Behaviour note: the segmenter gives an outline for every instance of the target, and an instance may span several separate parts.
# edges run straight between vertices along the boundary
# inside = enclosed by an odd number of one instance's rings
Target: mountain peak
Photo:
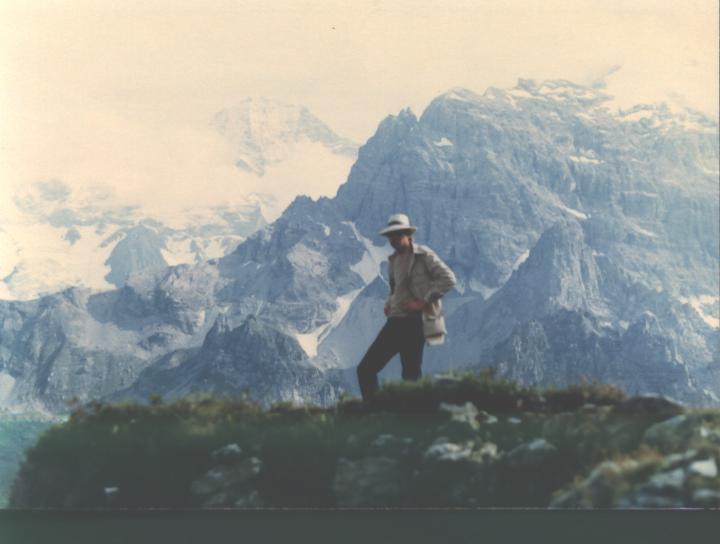
[[[481,99],[480,95],[466,88],[460,87],[453,87],[438,97],[439,99],[451,101],[466,102],[472,102],[477,101]]]
[[[264,97],[248,97],[241,100],[234,106],[222,110],[215,114],[211,122],[212,126],[229,141],[235,151],[235,163],[237,167],[261,176],[265,173],[267,167],[281,162],[290,156],[294,147],[304,141],[319,143],[327,148],[331,153],[354,157],[357,153],[357,144],[338,135],[304,106],[284,103]]]

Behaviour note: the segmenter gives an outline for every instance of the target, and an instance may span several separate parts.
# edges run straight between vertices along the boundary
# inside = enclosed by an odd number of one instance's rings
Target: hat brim
[[[413,226],[395,225],[384,228],[378,233],[384,237],[393,232],[402,231],[410,231],[411,234],[416,232],[417,228]]]

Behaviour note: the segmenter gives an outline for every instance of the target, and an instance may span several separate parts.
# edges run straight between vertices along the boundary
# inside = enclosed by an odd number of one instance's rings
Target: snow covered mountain
[[[237,167],[261,176],[265,174],[268,167],[283,162],[296,152],[298,147],[315,144],[319,144],[334,154],[354,159],[357,154],[357,145],[352,142],[337,135],[324,123],[303,106],[286,104],[261,97],[244,99],[235,107],[219,111],[213,119],[212,126],[230,142],[233,148]]]
[[[207,207],[178,210],[170,222],[155,216],[141,207],[113,204],[108,192],[97,189],[75,191],[61,180],[41,181],[15,195],[15,203],[23,218],[20,222],[0,222],[0,300],[26,300],[73,286],[103,290],[122,286],[130,275],[142,270],[218,258],[230,252],[243,240],[281,213],[297,192],[314,196],[334,193],[345,177],[357,153],[357,146],[336,134],[304,107],[278,103],[265,98],[249,98],[240,101],[238,105],[218,112],[209,123],[207,130],[220,133],[231,147],[234,164],[243,172],[238,172],[238,191],[224,196],[226,203]]]
[[[360,151],[348,178],[333,198],[296,198],[277,220],[255,233],[224,258],[131,274],[123,288],[96,295],[73,289],[35,301],[0,303],[0,377],[6,384],[6,405],[36,402],[57,411],[68,394],[84,399],[128,389],[142,391],[144,369],[162,368],[171,352],[201,349],[220,314],[228,332],[240,328],[252,317],[287,336],[294,336],[309,362],[329,376],[329,369],[347,369],[347,389],[355,387],[352,370],[381,326],[385,287],[381,264],[389,250],[377,233],[392,212],[404,211],[419,228],[415,240],[433,247],[458,275],[459,287],[444,298],[450,336],[443,346],[426,350],[425,372],[491,365],[524,382],[560,385],[593,378],[618,384],[632,393],[660,393],[694,404],[720,404],[719,241],[718,125],[694,112],[673,113],[661,106],[642,106],[627,112],[611,110],[603,91],[563,81],[539,82],[521,80],[513,90],[488,89],[483,95],[455,88],[433,100],[419,119],[408,109],[385,119]],[[194,359],[178,366],[194,376],[204,364],[217,365],[216,356]],[[234,353],[250,353],[254,344],[239,332],[232,342]],[[293,359],[293,369],[307,367],[303,357]],[[257,387],[272,397],[277,393],[258,382]]]
[[[0,300],[28,300],[74,286],[80,286],[98,290],[106,290],[122,286],[130,275],[139,271],[184,263],[193,263],[222,256],[230,252],[249,235],[267,223],[262,215],[260,204],[253,203],[189,212],[186,226],[173,228],[151,218],[144,218],[140,210],[131,210],[123,219],[112,216],[88,217],[73,215],[61,221],[54,217],[0,226]]]

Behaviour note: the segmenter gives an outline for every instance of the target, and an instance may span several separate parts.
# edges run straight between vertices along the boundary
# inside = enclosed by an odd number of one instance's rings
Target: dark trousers
[[[379,387],[377,375],[387,364],[393,356],[399,353],[401,359],[403,380],[417,380],[421,375],[422,354],[425,342],[422,321],[422,314],[418,312],[406,317],[390,317],[370,347],[357,368],[358,380],[363,400],[367,400],[375,394]]]

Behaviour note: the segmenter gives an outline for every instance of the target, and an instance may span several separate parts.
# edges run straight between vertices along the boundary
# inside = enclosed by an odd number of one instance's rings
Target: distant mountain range
[[[8,406],[39,406],[61,412],[68,398],[118,397],[120,390],[133,397],[198,389],[197,376],[207,376],[204,389],[223,393],[247,391],[264,402],[292,398],[328,403],[344,390],[355,390],[354,367],[383,323],[382,304],[387,292],[382,263],[389,251],[378,231],[393,212],[405,212],[418,227],[416,241],[432,246],[457,274],[459,287],[445,297],[449,336],[444,346],[426,349],[425,372],[492,366],[522,382],[562,386],[584,380],[601,380],[621,386],[630,394],[655,393],[696,405],[720,404],[719,241],[718,125],[694,111],[673,112],[662,106],[639,106],[627,111],[610,111],[603,90],[562,81],[521,80],[512,90],[489,89],[481,95],[455,88],[434,99],[419,118],[407,109],[385,119],[359,152],[349,176],[333,198],[297,197],[276,221],[259,229],[224,257],[166,268],[154,267],[129,275],[122,288],[98,294],[77,287],[33,301],[0,303],[0,382],[5,384],[2,402]],[[394,364],[383,375],[398,375]]]
[[[277,215],[293,196],[291,187],[279,188],[267,186],[265,193],[248,195],[234,194],[227,197],[230,203],[181,211],[170,226],[140,207],[114,206],[102,190],[74,192],[67,183],[57,179],[39,182],[15,197],[15,203],[26,219],[22,223],[11,224],[0,220],[0,247],[3,257],[0,267],[0,299],[27,300],[73,286],[81,286],[99,290],[121,287],[130,275],[139,271],[217,258],[231,252],[242,241],[267,223],[267,218]],[[316,186],[316,193],[327,184],[338,186],[344,178],[329,179],[339,168],[346,173],[357,154],[357,145],[337,135],[304,107],[280,103],[264,98],[246,98],[235,107],[219,111],[208,124],[208,130],[221,134],[231,149],[237,168],[254,178],[285,176],[285,170],[292,172],[297,187]]]

